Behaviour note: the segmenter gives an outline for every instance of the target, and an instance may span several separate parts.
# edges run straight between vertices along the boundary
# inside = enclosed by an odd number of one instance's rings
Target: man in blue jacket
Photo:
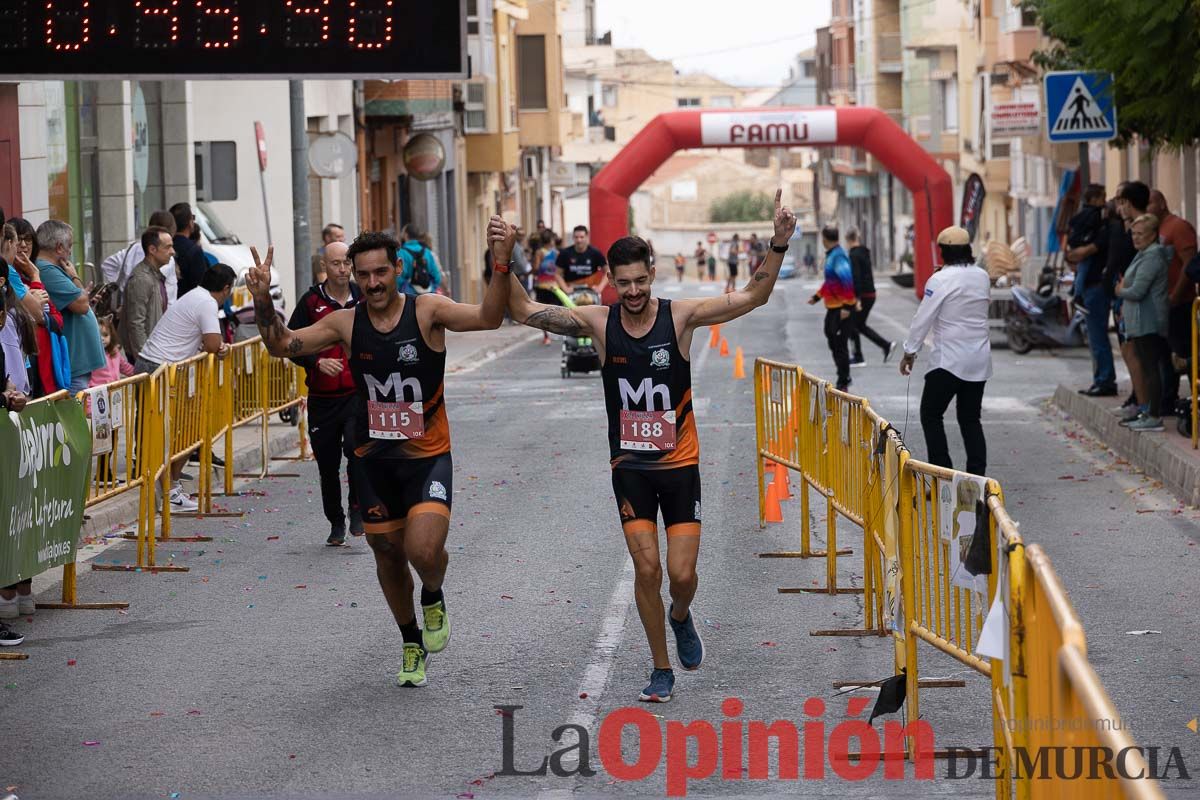
[[[404,226],[401,232],[402,245],[399,254],[403,262],[403,269],[398,281],[400,290],[409,295],[436,293],[442,282],[442,273],[436,257],[428,246],[424,243],[425,233],[412,223]]]

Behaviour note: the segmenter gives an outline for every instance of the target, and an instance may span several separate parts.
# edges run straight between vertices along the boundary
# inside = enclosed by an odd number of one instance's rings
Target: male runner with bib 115
[[[675,684],[666,642],[657,518],[661,510],[666,533],[669,588],[672,600],[669,617],[681,666],[691,671],[699,668],[705,652],[689,608],[696,591],[701,509],[698,436],[693,412],[689,352],[695,328],[730,321],[768,302],[797,220],[789,209],[780,207],[781,192],[776,193],[772,250],[744,288],[718,297],[670,301],[650,295],[655,276],[647,244],[637,237],[619,239],[608,251],[608,268],[620,301],[612,306],[583,306],[571,309],[534,303],[514,285],[508,294],[511,317],[532,327],[573,337],[591,337],[600,354],[607,415],[613,486],[625,539],[635,567],[635,598],[654,661],[650,682],[639,696],[642,701],[667,702]]]
[[[288,330],[275,312],[269,290],[272,249],[263,263],[252,248],[256,267],[247,271],[247,286],[254,297],[257,323],[265,345],[272,356],[293,358],[317,353],[339,343],[347,350],[356,393],[353,412],[354,480],[368,541],[374,553],[380,585],[403,637],[402,669],[396,674],[399,686],[424,686],[427,654],[444,650],[451,633],[442,587],[449,557],[446,548],[452,497],[451,445],[444,399],[445,331],[495,330],[502,323],[508,287],[503,274],[508,272],[507,256],[495,259],[494,270],[500,277],[491,281],[482,305],[461,304],[437,293],[405,297],[395,280],[404,266],[398,255],[399,242],[385,233],[363,232],[354,241],[347,252],[362,299],[353,309],[336,310],[305,329]],[[408,564],[420,576],[424,631],[417,625],[413,601],[414,584]],[[493,216],[489,232],[503,220]]]

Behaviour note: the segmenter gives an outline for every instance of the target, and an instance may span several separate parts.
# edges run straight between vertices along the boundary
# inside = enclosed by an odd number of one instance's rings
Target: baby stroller
[[[587,373],[598,371],[601,367],[598,352],[590,337],[567,337],[563,339],[562,349],[561,376],[565,379],[573,373]],[[573,287],[570,296],[558,292],[566,307],[600,304],[600,295],[593,289],[586,286]]]

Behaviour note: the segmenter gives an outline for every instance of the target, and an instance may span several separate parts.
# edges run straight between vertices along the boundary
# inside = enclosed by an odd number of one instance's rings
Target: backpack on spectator
[[[423,247],[418,252],[412,253],[413,263],[412,275],[409,283],[416,288],[428,291],[432,283],[432,277],[426,261],[425,254],[429,251]]]

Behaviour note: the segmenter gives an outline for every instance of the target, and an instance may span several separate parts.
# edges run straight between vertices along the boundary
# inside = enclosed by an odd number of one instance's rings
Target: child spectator
[[[88,388],[116,382],[123,377],[131,377],[134,373],[133,365],[128,362],[121,350],[112,317],[108,316],[98,319],[100,336],[104,349],[106,361],[104,365],[92,371]]]

